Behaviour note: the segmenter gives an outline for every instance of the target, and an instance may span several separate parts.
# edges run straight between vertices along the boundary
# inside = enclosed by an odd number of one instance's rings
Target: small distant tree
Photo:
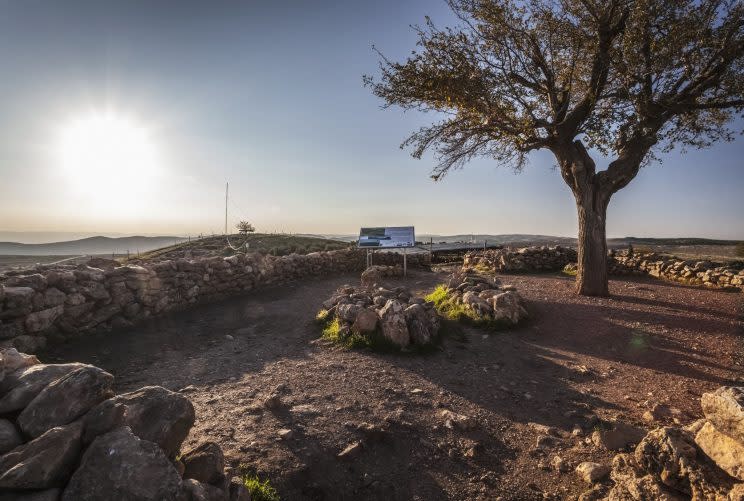
[[[435,113],[440,120],[413,133],[402,145],[411,147],[416,158],[433,149],[439,162],[431,176],[436,180],[475,157],[484,156],[521,171],[530,152],[543,149],[553,152],[562,177],[574,195],[579,219],[577,291],[585,295],[608,295],[606,227],[606,211],[612,195],[629,184],[654,156],[654,150],[669,151],[676,146],[702,148],[720,140],[731,140],[734,134],[726,125],[744,109],[744,2],[740,0],[448,0],[461,25],[455,28],[439,29],[427,18],[425,27],[417,27],[418,47],[405,62],[392,62],[381,55],[381,79],[365,77],[365,82],[387,105]],[[605,169],[598,169],[591,148],[608,159]]]
[[[247,221],[240,221],[236,226],[240,234],[244,235],[255,232],[255,229],[253,225]]]

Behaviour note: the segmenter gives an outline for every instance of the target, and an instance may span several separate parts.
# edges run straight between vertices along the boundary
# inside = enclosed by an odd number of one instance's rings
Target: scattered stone
[[[277,433],[279,437],[280,438],[286,440],[290,439],[294,436],[294,432],[293,430],[284,428],[285,429],[280,429]]]
[[[475,421],[470,417],[462,414],[456,413],[450,410],[445,409],[440,411],[440,415],[444,420],[444,425],[446,428],[453,429],[457,428],[464,431],[468,431],[474,429],[476,425]]]
[[[90,501],[108,501],[114,499],[175,501],[181,486],[181,479],[173,465],[158,446],[151,442],[140,439],[133,434],[129,428],[124,427],[97,437],[84,453],[80,466],[72,476],[62,495],[62,501],[77,501],[83,499]]]
[[[214,484],[223,479],[224,469],[224,458],[223,453],[219,445],[213,442],[205,442],[194,449],[184,454],[181,459],[185,467],[183,477],[189,479],[193,479],[206,484]]]
[[[612,428],[608,430],[598,430],[592,433],[592,441],[596,446],[604,448],[611,451],[615,451],[620,450],[630,445],[636,444],[643,438],[645,434],[644,430],[632,425],[618,421],[610,424]]]
[[[177,501],[225,501],[226,497],[226,493],[216,486],[200,482],[196,480],[186,478],[183,482],[181,488],[181,493]]]
[[[576,468],[576,473],[586,482],[590,484],[596,483],[606,477],[610,471],[610,466],[592,462],[581,462]]]
[[[351,460],[356,458],[361,453],[362,447],[362,442],[355,442],[350,444],[336,456],[340,459],[347,460]]]
[[[551,465],[554,470],[560,473],[565,473],[569,471],[570,467],[568,463],[563,459],[559,456],[555,456],[551,461]]]

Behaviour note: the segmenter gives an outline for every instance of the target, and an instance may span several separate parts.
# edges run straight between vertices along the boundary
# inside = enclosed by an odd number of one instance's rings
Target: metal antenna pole
[[[225,232],[224,230],[225,235],[227,235],[227,231],[228,211],[228,193],[229,183],[226,183],[225,202]]]

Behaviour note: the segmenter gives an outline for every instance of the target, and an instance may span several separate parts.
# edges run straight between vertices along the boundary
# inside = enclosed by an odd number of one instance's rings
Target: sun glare
[[[58,146],[58,159],[65,175],[73,187],[87,197],[104,199],[110,204],[115,204],[127,197],[140,195],[150,179],[159,169],[156,149],[147,127],[123,115],[108,112],[91,114],[73,119],[63,126],[60,132]]]

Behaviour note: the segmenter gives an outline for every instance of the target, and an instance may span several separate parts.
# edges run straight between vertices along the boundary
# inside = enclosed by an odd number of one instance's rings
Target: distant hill
[[[97,236],[77,240],[37,244],[27,244],[12,242],[0,242],[0,255],[16,255],[39,256],[53,255],[58,256],[91,254],[109,254],[113,253],[124,254],[128,251],[132,253],[143,252],[185,241],[184,237],[166,236],[147,237],[143,236],[120,237],[116,238]]]

